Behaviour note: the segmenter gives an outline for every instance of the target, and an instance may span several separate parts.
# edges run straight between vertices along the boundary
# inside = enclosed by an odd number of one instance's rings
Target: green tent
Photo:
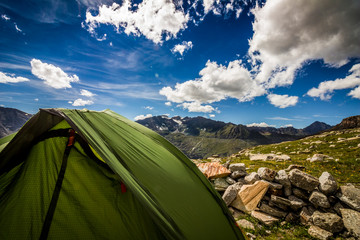
[[[209,182],[191,161],[169,142],[154,132],[109,110],[99,112],[84,110],[50,109],[42,109],[31,118],[16,135],[9,136],[0,140],[0,239],[188,239],[245,239],[220,196],[212,187]]]

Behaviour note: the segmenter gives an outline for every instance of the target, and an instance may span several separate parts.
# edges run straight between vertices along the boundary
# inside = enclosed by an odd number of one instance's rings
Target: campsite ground
[[[360,129],[353,129],[351,130],[346,130],[326,133],[305,138],[300,140],[276,144],[257,146],[250,149],[246,153],[236,157],[231,157],[231,163],[245,163],[248,173],[256,171],[260,167],[267,167],[276,170],[285,169],[292,164],[298,164],[304,166],[306,172],[318,178],[322,173],[326,171],[332,174],[340,186],[349,183],[360,188]],[[281,222],[270,227],[262,225],[254,218],[248,215],[241,215],[237,220],[244,218],[254,224],[255,230],[246,229],[246,231],[255,235],[257,239],[314,239],[307,233],[308,226],[289,224],[291,223]],[[263,154],[270,153],[285,154],[290,156],[292,160],[286,161],[250,161],[248,153],[259,153]],[[308,159],[314,156],[314,154],[321,154],[329,156],[322,161],[310,162]],[[221,162],[225,162],[230,158],[223,158]],[[338,236],[336,239],[346,239]]]

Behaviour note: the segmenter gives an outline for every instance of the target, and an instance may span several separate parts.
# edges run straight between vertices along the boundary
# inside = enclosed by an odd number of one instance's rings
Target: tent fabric
[[[0,153],[0,239],[32,239],[39,238],[55,187],[68,137],[54,136],[38,141],[40,136],[61,129],[74,128],[78,140],[70,151],[64,177],[56,207],[49,231],[48,239],[225,239],[244,239],[242,232],[238,227],[220,196],[212,187],[206,178],[188,158],[160,135],[109,110],[98,112],[83,110],[52,109],[42,110],[29,121]],[[19,144],[23,145],[24,151],[19,153]],[[126,185],[126,192],[120,190],[122,185]],[[23,138],[19,134],[32,134]]]

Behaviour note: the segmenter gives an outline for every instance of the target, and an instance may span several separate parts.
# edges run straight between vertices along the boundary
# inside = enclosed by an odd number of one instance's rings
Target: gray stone
[[[269,188],[273,190],[279,190],[283,188],[283,184],[282,186],[281,184],[268,181],[264,180],[265,181],[269,183]]]
[[[238,191],[241,189],[242,185],[241,183],[236,183],[234,184],[229,186],[225,191],[222,197],[227,206],[229,206],[234,200],[237,196]]]
[[[233,163],[235,164],[231,164],[229,165],[229,169],[231,172],[240,171],[246,171],[246,167],[244,163]]]
[[[333,235],[332,233],[320,228],[316,226],[311,226],[308,230],[309,235],[310,235],[315,238],[322,240],[326,240],[330,239]]]
[[[306,203],[302,200],[293,195],[292,195],[287,198],[290,200],[290,205],[291,203],[290,207],[294,210],[296,211],[302,208],[302,207],[306,206]]]
[[[276,175],[274,180],[279,183],[283,185],[284,195],[286,196],[290,196],[292,192],[291,185],[291,183],[285,170],[279,170]]]
[[[253,233],[246,232],[246,236],[251,240],[255,240],[256,239],[256,235],[252,234]]]
[[[279,221],[279,219],[264,213],[257,211],[252,211],[251,214],[251,216],[257,219],[261,222],[265,224],[266,225],[270,226]]]
[[[269,206],[268,204],[262,203],[259,209],[260,211],[268,214],[272,216],[281,218],[285,218],[287,214],[288,213],[274,207]]]
[[[311,162],[315,162],[324,161],[326,157],[327,159],[329,156],[322,154],[314,154],[313,157],[309,158],[310,163]]]
[[[294,169],[297,169],[302,171],[305,170],[305,167],[301,165],[293,164],[292,164],[284,171],[288,171],[288,172]]]
[[[292,188],[292,191],[295,196],[304,200],[308,200],[309,196],[306,191],[302,190],[298,188]]]
[[[340,216],[341,216],[341,211],[339,210],[343,208],[347,208],[348,207],[344,207],[346,206],[340,202],[338,202],[333,206],[333,210]]]
[[[246,214],[242,212],[237,210],[237,209],[230,207],[228,208],[234,219],[238,219],[242,217],[246,216]]]
[[[261,179],[266,180],[271,182],[272,181],[273,181],[276,175],[276,171],[273,170],[266,167],[260,167],[257,172]]]
[[[253,172],[248,175],[244,177],[245,182],[248,184],[252,184],[259,180],[260,180],[260,179],[259,175],[255,172]]]
[[[284,210],[285,210],[289,207],[291,206],[290,200],[288,200],[288,199],[273,195],[271,195],[271,199],[269,205],[271,206],[275,206],[280,208]]]
[[[240,226],[242,228],[248,229],[255,230],[255,228],[254,224],[249,221],[245,219],[241,219],[235,222],[239,225],[237,226]]]
[[[323,172],[321,176],[319,178],[320,185],[319,187],[320,191],[327,195],[328,195],[332,194],[336,192],[338,187],[337,183],[333,176],[329,173],[327,172]]]
[[[357,239],[360,239],[360,212],[352,210],[353,209],[340,209],[345,227],[348,231],[352,233]]]
[[[290,223],[294,223],[298,222],[299,218],[299,215],[296,214],[292,212],[290,212],[290,214],[289,212],[285,218],[285,221]]]
[[[326,195],[318,191],[313,191],[309,199],[309,200],[315,207],[330,208],[330,204],[328,200]]]
[[[313,176],[297,169],[294,169],[290,171],[289,175],[289,179],[292,184],[293,185],[299,188],[309,191],[313,191],[319,184],[319,180]]]
[[[214,181],[214,186],[215,190],[220,191],[225,191],[229,186],[229,185],[224,178],[216,178]]]
[[[319,227],[330,232],[335,233],[342,231],[344,227],[343,220],[338,215],[331,213],[322,213],[316,210],[312,216],[312,220],[314,225]]]
[[[239,179],[237,178],[243,177],[247,175],[247,172],[242,170],[238,170],[233,172],[230,174],[230,177],[233,179]]]
[[[311,220],[312,213],[313,215],[313,212],[311,208],[303,207],[300,213],[300,221],[303,225],[307,225],[311,224],[312,218]]]
[[[348,186],[341,186],[340,189],[340,193],[338,196],[341,201],[353,209],[360,212],[360,189],[354,187]]]
[[[225,179],[227,183],[231,185],[237,183],[237,181],[236,181],[230,177],[226,177],[226,179]]]

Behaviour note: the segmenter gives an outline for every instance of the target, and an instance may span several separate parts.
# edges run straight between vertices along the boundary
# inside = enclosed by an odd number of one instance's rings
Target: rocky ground
[[[360,239],[360,188],[358,187],[360,174],[360,129],[345,130],[329,132],[292,142],[262,146],[244,150],[226,159],[219,158],[215,156],[204,161],[195,161],[200,170],[207,176],[228,206],[238,224],[243,228],[250,239]]]

